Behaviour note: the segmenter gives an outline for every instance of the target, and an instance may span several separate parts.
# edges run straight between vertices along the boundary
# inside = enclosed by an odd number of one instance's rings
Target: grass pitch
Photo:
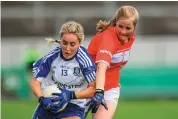
[[[119,104],[117,110],[113,119],[178,119],[178,100],[174,100],[154,101],[127,101],[119,100]],[[31,119],[32,114],[36,107],[37,103],[37,101],[32,101],[28,100],[24,101],[16,100],[2,100],[1,103],[1,119]],[[91,119],[91,115],[88,115],[87,119]]]

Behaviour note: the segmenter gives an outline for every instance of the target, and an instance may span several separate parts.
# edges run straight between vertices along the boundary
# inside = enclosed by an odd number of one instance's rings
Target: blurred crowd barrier
[[[137,8],[140,14],[140,19],[138,24],[136,27],[136,40],[132,49],[130,58],[128,63],[121,72],[121,97],[129,99],[134,98],[177,98],[178,96],[178,57],[177,53],[178,49],[178,1],[145,1],[147,2],[139,1],[89,1],[85,2],[57,1],[21,1],[17,2],[7,1],[9,2],[3,1],[1,4],[1,54],[1,80],[2,98],[15,97],[26,98],[33,97],[29,85],[32,75],[32,73],[27,70],[24,59],[28,49],[33,49],[39,52],[39,57],[41,57],[58,44],[54,44],[48,45],[44,38],[51,37],[56,39],[60,39],[58,33],[61,26],[65,21],[73,20],[82,24],[85,31],[85,39],[82,44],[86,47],[96,32],[95,28],[96,24],[99,20],[109,20],[115,13],[118,8],[123,5],[131,5]]]
[[[121,97],[129,99],[137,98],[143,98],[147,99],[152,98],[178,98],[178,55],[177,55],[178,41],[174,40],[178,37],[176,36],[161,36],[157,37],[149,36],[137,36],[135,43],[132,48],[130,59],[128,63],[121,72]],[[23,61],[23,57],[26,52],[25,51],[29,48],[29,44],[33,44],[33,48],[40,52],[41,57],[54,48],[58,44],[53,44],[49,45],[44,39],[46,37],[33,37],[31,38],[21,38],[13,40],[8,40],[6,39],[2,40],[2,72],[2,85],[7,91],[14,92],[18,97],[25,98],[29,98],[31,95],[30,89],[28,83],[31,79],[32,74],[28,73]],[[91,36],[84,39],[83,45],[87,48],[89,41],[90,43]],[[33,39],[37,39],[35,43],[33,40],[30,43],[30,39]],[[160,40],[164,38],[164,41]],[[148,39],[152,39],[151,41]],[[2,95],[3,98],[3,92]]]
[[[2,31],[1,35],[5,37],[42,36],[55,36],[57,35],[61,25],[65,22],[70,20],[74,20],[82,24],[87,35],[92,35],[96,33],[95,29],[96,27],[96,23],[100,20],[108,20],[115,15],[116,10],[123,5],[131,5],[137,8],[138,12],[139,12],[140,16],[139,22],[136,29],[137,34],[146,35],[174,35],[178,34],[178,23],[177,25],[178,17],[178,2],[176,1],[116,1],[72,1],[74,2],[68,1],[23,1],[15,2],[9,1],[1,2],[1,15]]]

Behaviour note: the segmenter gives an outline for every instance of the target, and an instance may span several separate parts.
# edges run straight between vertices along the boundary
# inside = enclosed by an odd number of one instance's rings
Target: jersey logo
[[[116,63],[127,62],[129,58],[130,52],[131,51],[123,51],[125,52],[120,52],[113,55],[112,59],[112,63]]]
[[[74,73],[72,73],[76,76],[80,76],[80,68],[78,67],[74,67]]]

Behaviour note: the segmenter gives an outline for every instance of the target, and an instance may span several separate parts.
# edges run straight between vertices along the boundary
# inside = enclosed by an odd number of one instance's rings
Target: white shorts
[[[120,87],[116,87],[118,88],[113,88],[104,92],[104,99],[107,100],[111,101],[115,103],[117,105],[120,94]]]

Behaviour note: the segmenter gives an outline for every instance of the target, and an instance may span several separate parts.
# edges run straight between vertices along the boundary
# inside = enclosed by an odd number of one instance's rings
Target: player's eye
[[[121,25],[117,25],[120,27],[118,28],[123,28],[123,26]]]
[[[129,27],[126,27],[127,30],[131,30],[133,28]]]
[[[74,42],[70,43],[70,44],[72,47],[76,45],[76,43],[72,43]]]
[[[62,42],[63,45],[67,45],[69,43],[65,41]]]

